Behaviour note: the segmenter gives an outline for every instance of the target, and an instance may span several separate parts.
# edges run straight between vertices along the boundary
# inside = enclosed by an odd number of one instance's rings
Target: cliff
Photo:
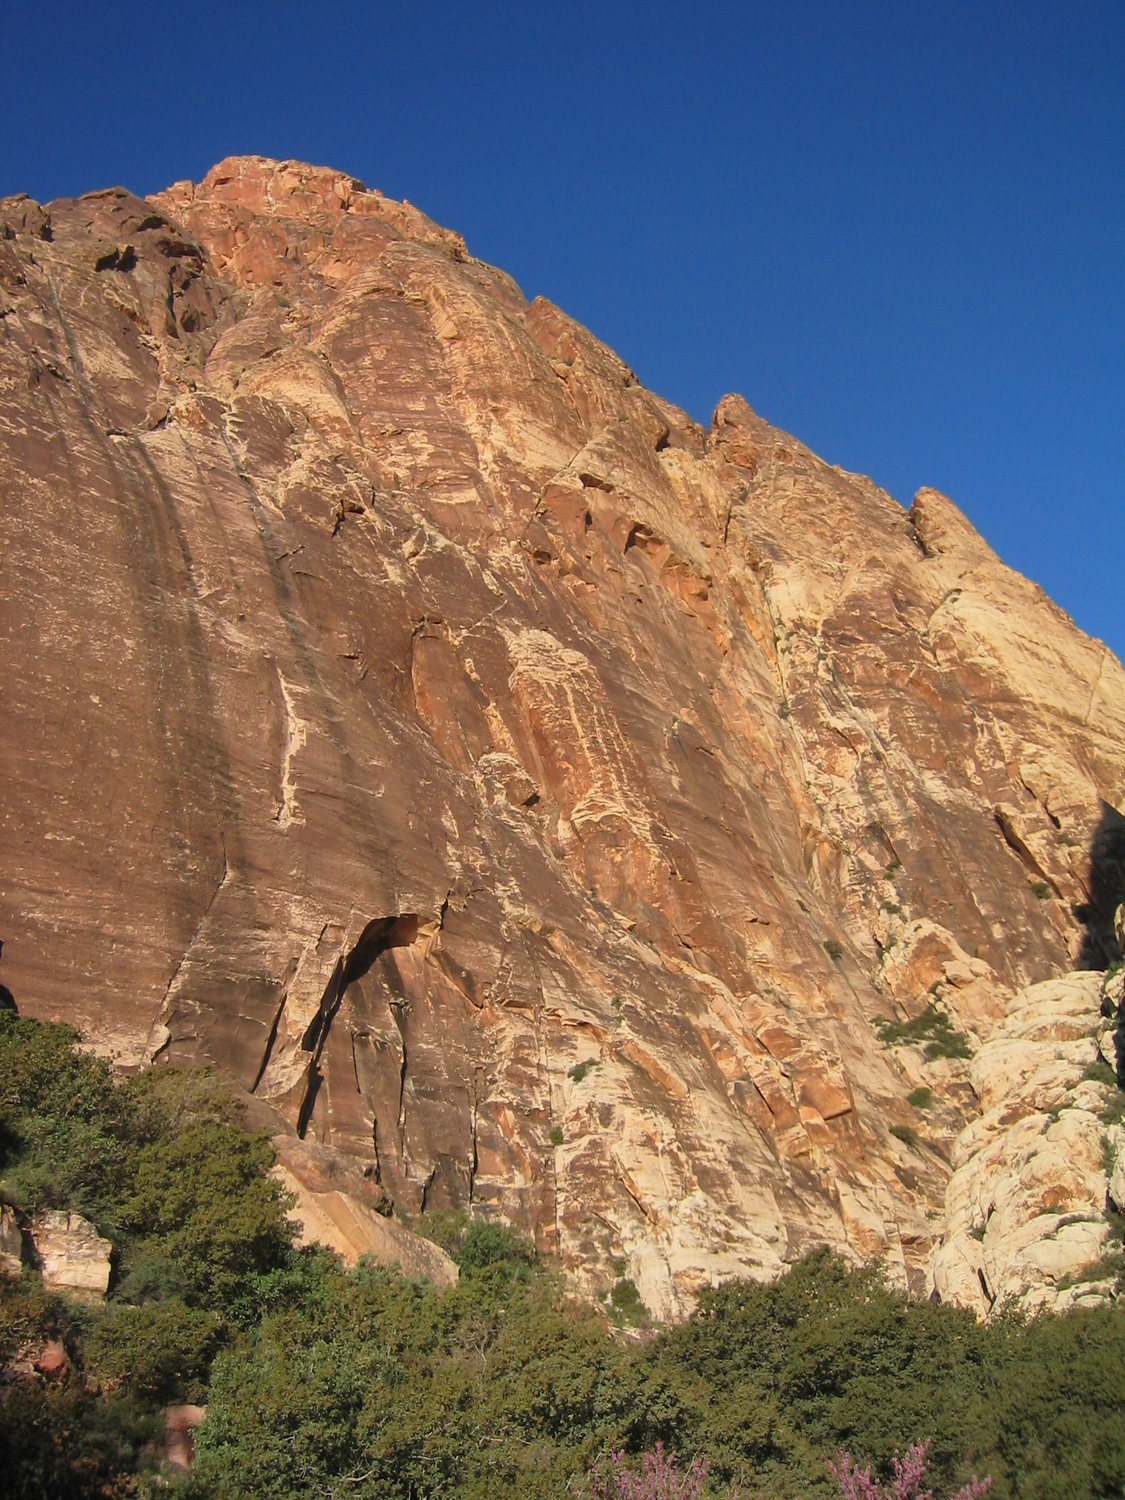
[[[279,1127],[357,1159],[402,1214],[465,1206],[518,1223],[592,1294],[628,1275],[657,1316],[682,1313],[702,1285],[731,1274],[771,1275],[815,1243],[882,1259],[919,1291],[944,1224],[953,1142],[981,1111],[973,1062],[1027,985],[1112,958],[1119,808],[1125,799],[1125,672],[1034,586],[1005,567],[948,499],[923,489],[908,512],[868,480],[830,467],[728,395],[705,430],[650,392],[590,332],[469,254],[460,238],[337,171],[237,157],[145,201],[117,188],[41,207],[22,197],[0,202],[0,781],[2,978],[24,1012],[72,1022],[125,1065],[204,1058],[230,1073]]]

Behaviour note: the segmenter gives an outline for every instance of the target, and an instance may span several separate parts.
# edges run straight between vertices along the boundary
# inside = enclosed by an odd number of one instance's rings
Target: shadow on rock
[[[1089,900],[1074,912],[1085,928],[1079,955],[1078,968],[1104,970],[1123,956],[1113,927],[1116,910],[1125,899],[1125,817],[1109,804],[1103,801],[1101,816],[1090,842]]]

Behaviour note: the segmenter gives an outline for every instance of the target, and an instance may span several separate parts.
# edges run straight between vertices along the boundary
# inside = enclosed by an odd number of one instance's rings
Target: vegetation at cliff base
[[[46,1292],[34,1269],[0,1283],[0,1471],[11,1496],[302,1497],[319,1494],[387,1500],[657,1496],[839,1497],[841,1456],[879,1493],[895,1483],[895,1460],[929,1438],[925,1486],[943,1497],[988,1474],[992,1496],[1063,1500],[1125,1492],[1125,1412],[1119,1400],[1125,1361],[1125,1307],[978,1324],[971,1315],[889,1289],[876,1269],[850,1269],[824,1251],[808,1256],[772,1286],[739,1281],[705,1292],[693,1317],[673,1328],[643,1327],[622,1264],[607,1268],[607,1285],[623,1289],[600,1310],[577,1300],[511,1229],[449,1215],[432,1226],[461,1266],[460,1282],[443,1291],[365,1262],[349,1273],[327,1252],[292,1249],[285,1193],[268,1177],[269,1141],[241,1130],[225,1089],[204,1072],[157,1070],[119,1082],[65,1030],[0,1016],[0,1191],[25,1217],[46,1206],[83,1212],[114,1245],[113,1274],[105,1303],[72,1301]],[[164,1404],[188,1400],[207,1404],[191,1476],[160,1473]],[[59,1340],[65,1358],[34,1369],[48,1340]]]

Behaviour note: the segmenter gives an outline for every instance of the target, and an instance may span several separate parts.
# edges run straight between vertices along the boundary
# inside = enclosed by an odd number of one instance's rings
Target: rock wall
[[[814,1243],[881,1257],[919,1289],[943,1210],[951,1144],[976,1105],[967,1061],[880,1039],[934,1004],[970,1047],[987,1040],[1018,989],[1072,966],[1090,932],[1092,839],[1124,795],[1125,674],[1117,660],[995,556],[948,499],[922,490],[907,513],[868,480],[835,470],[728,396],[706,430],[650,392],[589,332],[469,254],[460,238],[341,173],[239,157],[147,201],[116,188],[41,207],[22,197],[0,203],[0,693],[0,922],[6,983],[24,1012],[68,1019],[126,1065],[205,1058],[229,1072],[282,1129],[356,1158],[402,1214],[465,1206],[519,1223],[591,1293],[606,1291],[622,1258],[653,1313],[680,1313],[704,1283],[735,1273],[769,1276]],[[935,1099],[923,1121],[907,1096],[922,1087]]]
[[[1032,986],[1016,997],[1002,1023],[972,1061],[970,1075],[983,1113],[964,1128],[955,1146],[942,1235],[930,1263],[936,1293],[983,1316],[1014,1307],[1027,1311],[1095,1304],[1115,1297],[1121,1251],[1120,1226],[1106,1212],[1125,1208],[1125,1131],[1120,1124],[1122,1092],[1116,1085],[1118,1020],[1123,994],[1121,971],[1108,981],[1102,973],[1078,972]]]

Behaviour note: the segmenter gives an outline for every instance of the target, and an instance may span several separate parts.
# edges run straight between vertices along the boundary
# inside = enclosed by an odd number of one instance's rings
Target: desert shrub
[[[196,1123],[178,1135],[149,1142],[136,1151],[131,1186],[116,1210],[125,1235],[121,1261],[120,1296],[140,1302],[178,1293],[189,1304],[217,1307],[242,1320],[253,1313],[250,1278],[279,1268],[291,1255],[292,1230],[285,1215],[293,1199],[267,1175],[275,1156],[265,1134],[248,1134],[231,1125]]]
[[[623,1325],[635,1327],[647,1326],[651,1320],[635,1284],[631,1279],[622,1276],[616,1280],[610,1291],[609,1300],[613,1318]]]
[[[122,1496],[138,1493],[138,1477],[156,1469],[156,1444],[161,1428],[159,1415],[118,1397],[107,1399],[86,1388],[80,1374],[71,1373],[54,1382],[19,1381],[9,1388],[0,1404],[0,1471],[3,1475],[3,1493],[13,1500],[87,1500],[91,1496]]]
[[[541,1273],[506,1279],[498,1296],[495,1269],[511,1262],[492,1260],[444,1292],[406,1282],[395,1273],[368,1266],[336,1278],[326,1310],[291,1309],[267,1318],[216,1361],[212,1377],[207,1420],[199,1434],[198,1479],[204,1494],[295,1496],[334,1490],[365,1497],[509,1494],[546,1499],[565,1493],[567,1484],[621,1428],[631,1399],[626,1357],[594,1310],[569,1300],[557,1279]]]
[[[462,1273],[470,1276],[487,1268],[499,1266],[520,1273],[534,1266],[537,1258],[534,1247],[514,1228],[478,1219],[470,1222],[454,1257]]]
[[[465,1210],[441,1209],[424,1211],[410,1226],[416,1233],[436,1244],[455,1260],[459,1252],[469,1223],[468,1216]]]
[[[213,1357],[223,1338],[220,1318],[208,1310],[190,1307],[176,1297],[144,1307],[112,1303],[94,1323],[84,1345],[84,1368],[104,1390],[125,1390],[144,1401],[159,1404],[174,1400],[203,1400],[206,1378]]]
[[[158,1070],[118,1083],[103,1062],[80,1051],[74,1031],[0,1013],[0,1110],[3,1116],[2,1195],[26,1216],[50,1206],[84,1213],[110,1238],[116,1255],[110,1300],[101,1306],[47,1295],[34,1271],[0,1284],[0,1356],[5,1362],[33,1357],[48,1339],[62,1338],[69,1367],[50,1379],[19,1373],[0,1403],[0,1454],[7,1494],[132,1494],[141,1475],[155,1464],[161,1407],[169,1399],[203,1396],[212,1359],[239,1321],[255,1321],[272,1296],[312,1296],[317,1258],[291,1249],[286,1196],[266,1175],[274,1156],[265,1137],[247,1135],[230,1123],[238,1115],[226,1086],[202,1070]]]
[[[128,1110],[121,1111],[111,1073],[105,1062],[77,1050],[77,1033],[64,1026],[48,1026],[0,1011],[0,1119],[3,1123],[1,1167],[5,1197],[30,1214],[48,1208],[78,1210],[104,1230],[112,1224],[114,1200],[127,1180],[130,1163]]]
[[[937,1479],[951,1482],[963,1457],[975,1459],[981,1330],[969,1314],[927,1303],[915,1303],[886,1287],[876,1270],[849,1270],[826,1252],[817,1252],[772,1285],[733,1283],[703,1294],[695,1315],[685,1324],[662,1333],[649,1358],[673,1426],[645,1434],[705,1455],[716,1481],[740,1484],[748,1493],[813,1496],[831,1493],[823,1456],[847,1444],[885,1466],[921,1432],[938,1432],[934,1456]],[[711,1398],[716,1388],[725,1392],[721,1404]]]
[[[876,1025],[883,1045],[921,1044],[927,1061],[941,1057],[967,1059],[972,1055],[968,1037],[953,1027],[947,1015],[932,1000],[917,1017],[907,1022],[880,1021]]]

